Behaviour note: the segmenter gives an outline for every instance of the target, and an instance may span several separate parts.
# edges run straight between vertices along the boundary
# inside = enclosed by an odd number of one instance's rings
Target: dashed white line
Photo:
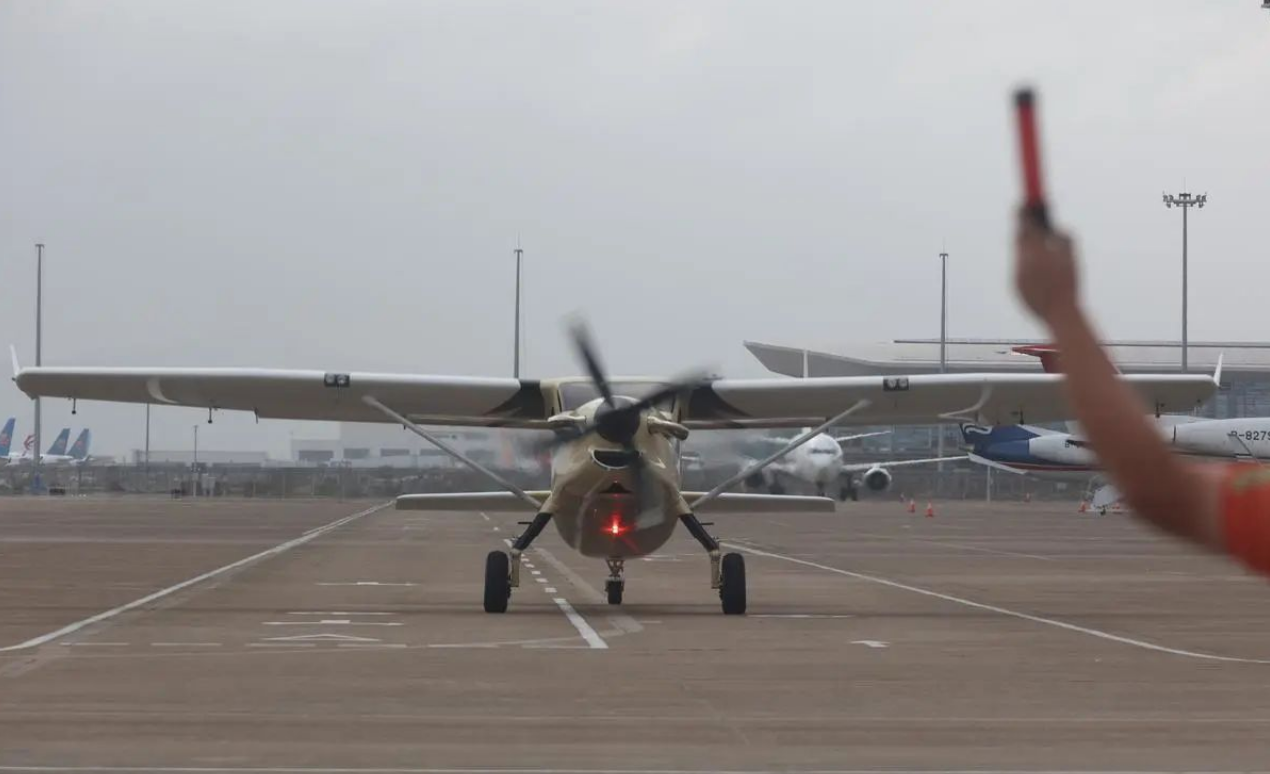
[[[555,587],[547,586],[542,589],[547,593],[552,594],[557,593],[557,589]]]
[[[173,585],[131,602],[70,624],[52,632],[12,645],[0,648],[0,653],[32,648],[55,640],[91,625],[114,617],[120,614],[143,606],[176,592],[260,560],[281,554],[353,521],[387,507],[390,501],[339,519],[305,533],[299,537],[182,582]]]

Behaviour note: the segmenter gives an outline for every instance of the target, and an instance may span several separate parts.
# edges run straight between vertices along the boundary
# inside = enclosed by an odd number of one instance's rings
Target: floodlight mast
[[[1188,371],[1188,212],[1190,208],[1196,206],[1203,209],[1207,199],[1207,194],[1193,195],[1187,192],[1182,192],[1176,195],[1170,194],[1163,194],[1163,202],[1168,209],[1178,205],[1182,210],[1182,322],[1181,347],[1181,369],[1184,373]]]

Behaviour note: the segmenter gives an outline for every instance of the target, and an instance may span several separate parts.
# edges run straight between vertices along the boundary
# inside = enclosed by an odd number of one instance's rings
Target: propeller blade
[[[614,406],[614,396],[602,366],[599,361],[589,329],[582,321],[573,323],[571,330],[574,344],[587,371],[589,376],[596,386],[607,405]]]

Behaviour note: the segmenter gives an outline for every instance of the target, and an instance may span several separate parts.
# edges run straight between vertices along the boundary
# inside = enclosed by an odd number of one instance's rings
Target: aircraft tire
[[[723,556],[721,569],[722,581],[720,592],[723,614],[728,615],[745,615],[747,605],[746,580],[744,557],[737,553],[728,553]]]
[[[488,613],[506,613],[511,592],[509,568],[509,556],[503,551],[492,551],[487,556],[485,568],[484,601],[484,610]]]
[[[607,601],[609,605],[618,605],[622,604],[624,587],[622,583],[614,581],[610,581],[606,583],[606,589]]]

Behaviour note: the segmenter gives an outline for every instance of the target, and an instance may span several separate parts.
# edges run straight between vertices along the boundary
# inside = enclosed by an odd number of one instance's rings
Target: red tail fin
[[[1011,350],[1019,354],[1037,357],[1041,362],[1043,370],[1047,373],[1061,373],[1060,360],[1060,351],[1052,345],[1023,345],[1015,347]]]

